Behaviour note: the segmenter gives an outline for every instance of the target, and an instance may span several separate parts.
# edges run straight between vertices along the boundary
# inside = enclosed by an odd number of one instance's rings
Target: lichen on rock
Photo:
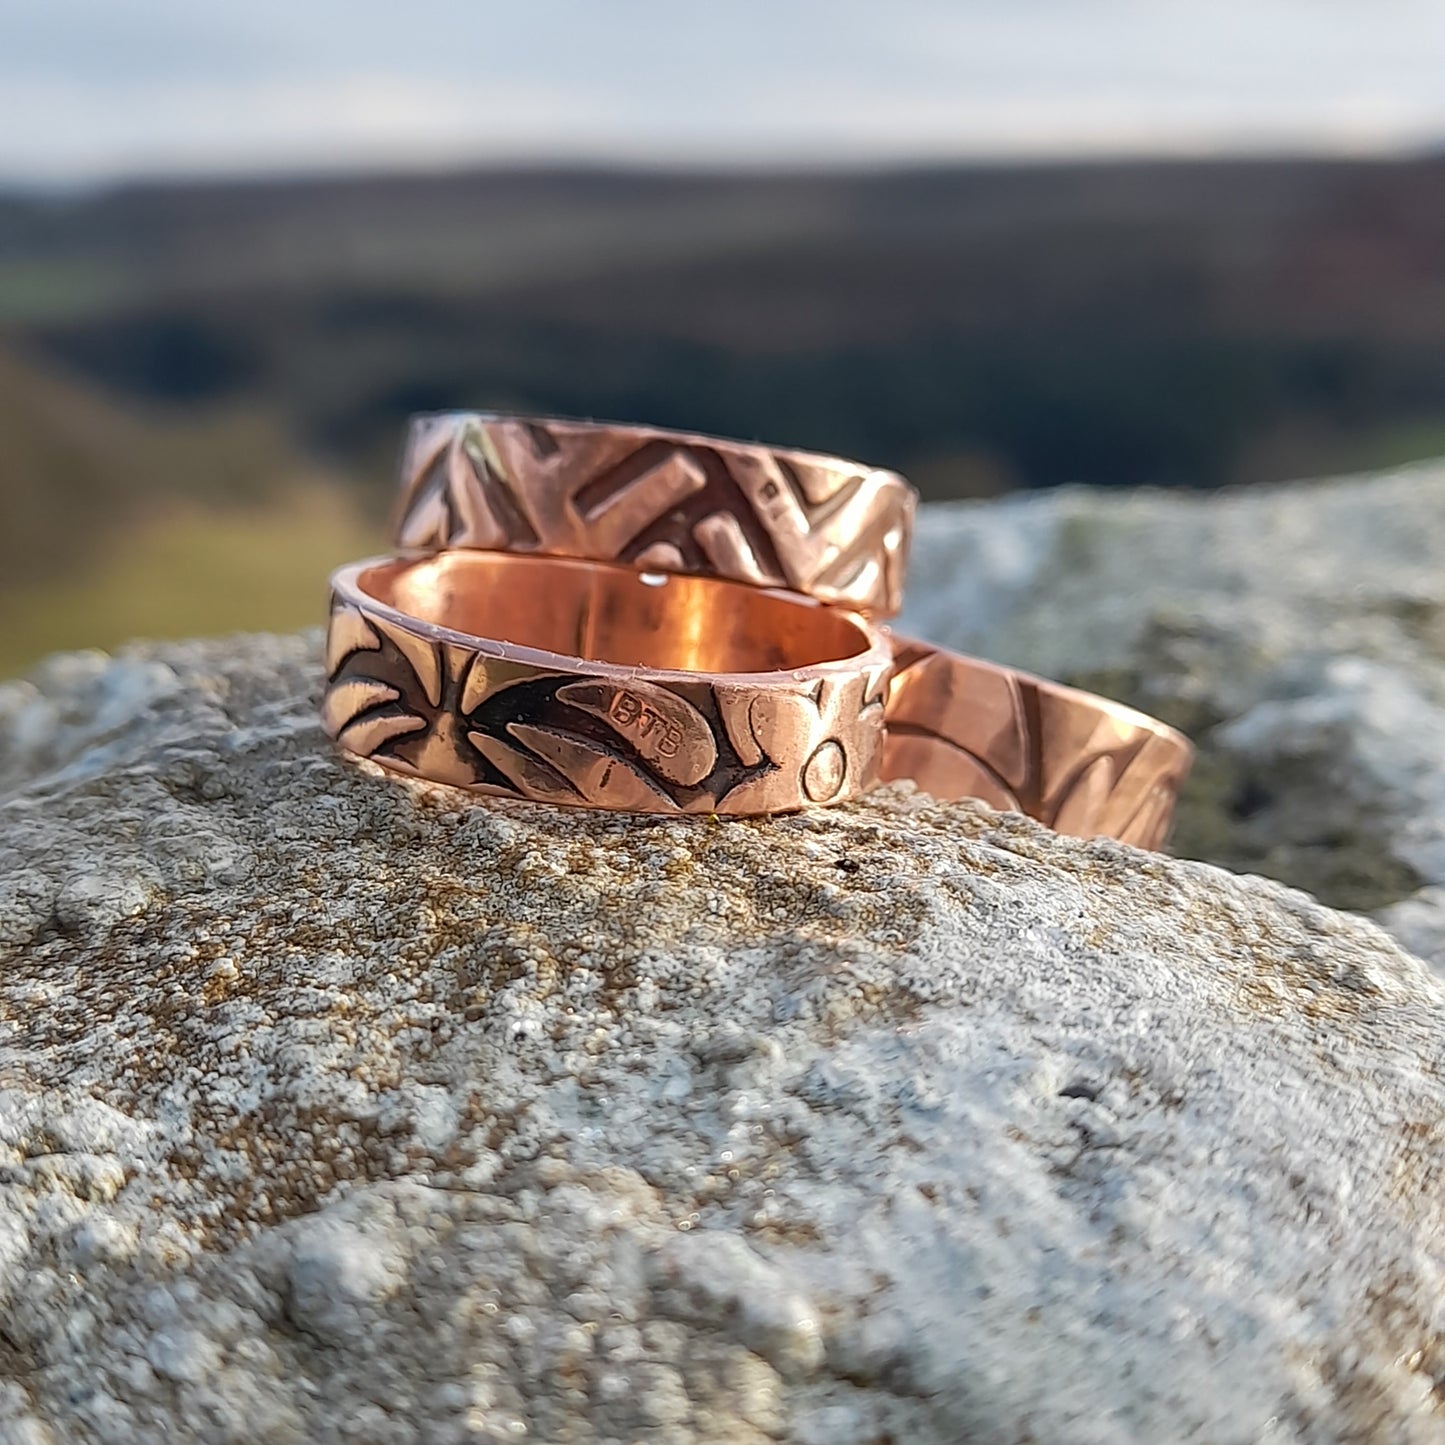
[[[343,762],[315,724],[316,637],[138,648],[116,662],[72,657],[0,693],[0,1438],[22,1441],[806,1441],[1437,1440],[1445,1430],[1445,1244],[1440,1227],[1445,991],[1380,929],[1275,884],[1102,843],[1072,841],[970,803],[941,806],[902,785],[846,808],[768,821],[638,818],[482,802]]]
[[[1200,745],[1199,761],[1181,802],[1176,849],[1240,871],[1258,871],[1311,892],[1333,906],[1369,912],[1445,972],[1445,468],[1433,463],[1382,475],[1206,494],[1070,490],[926,509],[914,551],[905,627],[942,642],[1129,701],[1183,729]]]

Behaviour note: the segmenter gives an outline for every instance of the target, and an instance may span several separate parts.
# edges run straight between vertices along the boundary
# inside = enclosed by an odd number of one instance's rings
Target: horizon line
[[[1445,134],[1436,137],[1376,144],[1344,144],[1334,138],[1315,144],[1277,140],[1241,143],[1065,148],[920,150],[886,155],[823,154],[770,157],[741,153],[683,155],[621,151],[609,155],[577,150],[486,156],[380,157],[283,162],[147,165],[91,175],[0,173],[0,196],[102,195],[130,190],[278,185],[357,181],[368,182],[489,175],[590,175],[775,179],[1003,170],[1085,169],[1124,166],[1417,163],[1445,158]]]

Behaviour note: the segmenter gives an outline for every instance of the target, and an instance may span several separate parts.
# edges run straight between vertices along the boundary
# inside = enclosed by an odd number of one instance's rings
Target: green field
[[[316,615],[315,590],[330,562],[373,545],[408,413],[454,406],[621,418],[828,450],[905,470],[931,499],[1067,484],[1216,487],[1365,469],[1445,452],[1445,156],[1400,159],[948,166],[808,173],[553,169],[138,185],[78,194],[0,194],[0,667],[12,671],[52,646],[105,645],[130,635],[296,625]]]
[[[49,651],[88,647],[111,648],[133,638],[163,638],[262,630],[291,630],[324,622],[327,574],[336,564],[381,550],[380,529],[360,515],[353,498],[338,490],[315,487],[263,507],[213,510],[192,505],[166,517],[123,527],[84,569],[0,592],[0,677],[19,673]]]

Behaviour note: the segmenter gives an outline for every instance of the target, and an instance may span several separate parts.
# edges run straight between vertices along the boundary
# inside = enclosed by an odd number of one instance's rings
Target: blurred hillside
[[[477,405],[632,418],[825,448],[903,467],[934,497],[1073,483],[1212,486],[1379,465],[1445,450],[1445,159],[1386,162],[1223,162],[752,175],[538,171],[241,184],[146,185],[89,195],[0,195],[0,624],[21,631],[69,585],[79,557],[142,556],[157,527],[220,507],[226,533],[271,525],[285,552],[311,527],[319,581],[326,538],[372,536],[403,418],[414,408]],[[243,567],[231,608],[237,621],[260,616]],[[305,528],[288,511],[301,494],[313,500]]]
[[[204,634],[246,628],[293,628],[321,613],[327,567],[381,547],[381,530],[336,473],[303,456],[263,410],[241,405],[193,411],[117,403],[45,364],[0,352],[0,637],[0,678],[53,649],[116,644],[131,636]]]

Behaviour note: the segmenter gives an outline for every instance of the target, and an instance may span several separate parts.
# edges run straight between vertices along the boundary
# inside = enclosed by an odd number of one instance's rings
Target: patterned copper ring
[[[444,413],[414,417],[402,461],[401,493],[393,527],[394,542],[406,553],[465,547],[625,562],[640,568],[716,576],[799,592],[880,617],[899,611],[915,501],[915,491],[896,473],[822,455],[641,426],[477,413]]]
[[[1146,849],[1163,847],[1178,794],[1193,759],[1193,747],[1182,734],[1134,710],[1081,691],[921,643],[894,638],[896,672],[890,686],[883,770],[885,780],[908,778],[939,799],[978,798],[997,808],[1026,813],[1059,831],[1080,836],[1110,836]]]
[[[860,615],[791,594],[711,578],[645,573],[616,564],[462,550],[416,559],[372,559],[334,573],[322,723],[345,750],[404,774],[515,798],[640,812],[766,814],[843,801],[877,783],[891,650],[884,635]]]

